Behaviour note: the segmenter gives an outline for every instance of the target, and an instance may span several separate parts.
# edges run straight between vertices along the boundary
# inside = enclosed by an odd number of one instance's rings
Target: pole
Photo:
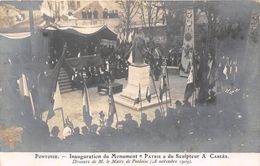
[[[65,122],[64,115],[63,108],[59,109],[61,110],[61,114],[63,123],[63,127],[65,128]]]
[[[114,105],[115,112],[117,121],[117,124],[119,120],[118,119],[118,115],[116,109],[115,104],[113,96],[113,92],[111,86],[111,80],[108,81],[109,87],[109,92],[108,93],[110,98],[111,96],[111,103],[113,103]]]
[[[31,54],[33,54],[33,50],[31,49],[33,49],[33,45],[34,31],[34,20],[33,11],[32,7],[30,7],[29,12],[29,22],[31,37],[30,41],[30,45],[29,50],[30,48],[29,52],[31,60],[32,60],[33,55]]]
[[[157,90],[155,84],[153,76],[153,73],[151,73],[152,80],[155,91],[156,92],[156,96],[158,100],[159,105],[161,113],[165,112],[164,111],[159,98]]]
[[[115,111],[117,122],[118,123],[119,122],[118,118],[117,111]]]
[[[168,100],[167,96],[168,90],[166,90],[166,113],[167,115],[168,107]],[[167,87],[167,89],[168,89],[168,88]]]
[[[166,70],[167,82],[168,86],[167,87],[167,91],[169,91],[169,94],[170,106],[172,106],[172,100],[170,90],[170,84],[168,74],[167,64],[166,66]]]
[[[192,95],[192,101],[191,105],[194,106],[194,96],[195,90]]]
[[[142,115],[142,104],[141,91],[141,87],[139,82],[139,95],[140,105],[141,109],[140,110]]]
[[[117,124],[119,120],[118,119],[118,115],[116,110],[116,106],[115,109],[114,107],[115,111],[117,122]],[[112,99],[115,107],[114,97],[113,99],[113,95],[112,93]]]

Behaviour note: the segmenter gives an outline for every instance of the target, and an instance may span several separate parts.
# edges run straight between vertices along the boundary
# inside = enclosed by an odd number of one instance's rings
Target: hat
[[[51,131],[51,134],[54,135],[60,132],[59,127],[58,126],[54,126]]]
[[[94,131],[98,129],[98,125],[97,124],[93,124],[92,126],[91,124],[91,130]]]
[[[156,117],[161,116],[161,113],[159,109],[156,109],[155,112],[155,116],[158,116]]]
[[[130,113],[126,113],[128,114],[125,114],[125,119],[132,118],[132,115]]]
[[[182,103],[178,100],[174,103],[177,105],[182,105]]]
[[[101,111],[100,110],[99,115],[101,118],[105,117],[105,115],[103,111]]]
[[[147,114],[143,113],[141,115],[142,120],[143,119],[147,119]]]

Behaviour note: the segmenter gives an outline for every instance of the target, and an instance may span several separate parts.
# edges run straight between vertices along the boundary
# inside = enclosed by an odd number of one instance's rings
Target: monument
[[[127,85],[120,94],[115,95],[114,99],[116,103],[127,107],[135,110],[139,110],[150,107],[154,106],[158,106],[161,102],[158,98],[159,92],[156,88],[155,82],[154,82],[152,77],[150,74],[150,65],[149,65],[144,62],[145,48],[145,42],[141,36],[135,36],[132,49],[133,61],[130,65],[129,63],[128,77],[128,81]],[[151,98],[150,103],[147,99],[147,95],[151,94]],[[135,100],[139,100],[138,104]],[[165,104],[165,100],[163,100],[162,103],[164,102]],[[156,91],[158,92],[156,95]]]

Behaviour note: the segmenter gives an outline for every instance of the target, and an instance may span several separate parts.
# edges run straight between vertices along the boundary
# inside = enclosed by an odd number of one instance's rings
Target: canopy
[[[63,27],[49,26],[45,28],[47,30],[54,31],[58,31],[63,34],[61,35],[73,34],[81,37],[94,38],[102,39],[115,40],[117,39],[117,34],[110,29],[105,25],[104,25],[100,27],[87,27],[89,28],[83,27]]]
[[[31,33],[29,32],[23,32],[19,33],[0,33],[0,36],[10,39],[23,39],[31,36]]]

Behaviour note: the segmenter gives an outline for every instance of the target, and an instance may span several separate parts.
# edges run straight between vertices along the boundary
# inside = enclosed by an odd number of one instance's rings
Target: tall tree
[[[138,0],[119,0],[115,2],[119,5],[123,12],[122,11],[122,15],[121,19],[122,19],[121,23],[121,28],[125,30],[126,36],[128,37],[131,26],[133,23],[134,22],[133,19],[136,15],[139,9],[139,4]]]
[[[141,19],[142,23],[144,27],[148,27],[149,29],[149,39],[151,40],[153,35],[152,34],[152,26],[156,26],[159,21],[163,19],[164,19],[165,13],[165,11],[164,2],[160,1],[153,1],[145,0],[141,0],[139,4]]]

